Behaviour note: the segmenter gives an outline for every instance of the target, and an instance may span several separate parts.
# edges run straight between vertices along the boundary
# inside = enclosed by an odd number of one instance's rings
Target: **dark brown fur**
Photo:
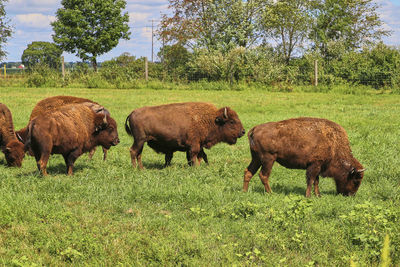
[[[82,104],[69,104],[61,107],[56,111],[47,112],[34,118],[28,125],[28,136],[26,144],[27,149],[32,149],[37,163],[38,169],[45,175],[47,175],[46,167],[50,154],[59,154],[63,155],[67,168],[67,174],[72,175],[75,160],[82,154],[91,150],[96,146],[100,145],[108,149],[113,145],[119,144],[116,121],[108,115],[96,113],[90,108]]]
[[[8,166],[14,166],[21,167],[24,156],[25,155],[24,150],[24,146],[17,138],[15,133],[14,128],[11,112],[5,104],[0,103],[0,148],[5,155],[6,160]]]
[[[68,104],[81,103],[89,107],[97,113],[111,115],[106,108],[97,103],[93,101],[88,99],[71,96],[54,96],[43,99],[36,104],[31,113],[30,117],[29,122],[36,117],[43,114],[47,112],[58,110],[60,107]],[[28,126],[16,132],[19,139],[21,140],[24,144],[27,138]],[[107,149],[103,148],[103,160],[106,160],[107,154]],[[95,152],[96,148],[92,148],[94,149],[89,153],[89,158],[92,158]]]
[[[243,190],[247,192],[249,182],[258,169],[262,167],[259,176],[267,192],[271,192],[268,179],[274,162],[276,161],[284,167],[295,169],[306,169],[307,183],[306,197],[310,197],[312,184],[314,186],[314,192],[318,197],[320,194],[318,186],[319,180],[319,175],[326,177],[333,177],[336,184],[337,192],[346,195],[354,195],[357,191],[363,178],[364,169],[362,165],[353,157],[347,135],[344,129],[339,125],[331,121],[325,119],[301,117],[277,122],[272,122],[256,126],[251,129],[248,134],[252,158],[251,162],[245,171]]]
[[[175,151],[186,151],[188,161],[190,165],[199,165],[201,158],[208,162],[206,154],[204,152],[203,147],[208,149],[220,142],[225,142],[229,144],[235,144],[237,139],[244,135],[244,129],[238,115],[229,107],[218,109],[213,105],[208,103],[192,102],[187,103],[177,103],[165,105],[148,107],[144,107],[134,110],[127,118],[125,124],[126,132],[134,137],[134,143],[130,149],[132,165],[136,168],[136,159],[139,165],[139,168],[143,168],[141,157],[142,150],[145,142],[156,151],[165,154],[165,166],[169,165]]]

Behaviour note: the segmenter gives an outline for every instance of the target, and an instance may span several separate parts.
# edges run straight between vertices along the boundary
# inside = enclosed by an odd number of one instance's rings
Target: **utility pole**
[[[149,21],[152,23],[151,26],[151,33],[152,39],[151,37],[152,42],[152,46],[151,51],[152,49],[151,56],[151,62],[154,62],[154,39],[153,41],[154,37],[154,22],[156,22],[159,20],[153,20],[153,19]]]

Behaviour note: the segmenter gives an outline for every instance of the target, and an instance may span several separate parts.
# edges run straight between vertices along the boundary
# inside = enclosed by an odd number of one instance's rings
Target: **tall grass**
[[[40,177],[34,159],[27,156],[21,169],[6,168],[4,156],[0,153],[0,265],[13,266],[54,265],[178,265],[203,266],[227,265],[348,266],[351,260],[360,266],[380,264],[385,235],[389,236],[391,244],[388,256],[394,266],[400,264],[400,181],[399,133],[400,113],[400,96],[387,94],[365,94],[278,92],[245,89],[241,91],[180,89],[160,90],[163,84],[155,84],[153,89],[126,90],[122,89],[54,88],[0,88],[0,101],[11,109],[16,129],[24,127],[36,102],[46,97],[63,94],[89,98],[104,105],[117,121],[121,143],[110,150],[107,161],[103,163],[100,149],[91,161],[85,154],[77,160],[74,177],[65,176],[64,160],[58,155],[51,156],[48,168],[49,177]],[[128,150],[133,140],[124,132],[123,123],[127,115],[135,108],[181,101],[205,101],[214,103],[218,106],[229,106],[236,110],[246,130],[257,124],[301,116],[323,117],[341,124],[347,131],[354,154],[367,169],[363,182],[355,198],[336,195],[334,181],[328,178],[320,180],[321,198],[305,199],[305,171],[287,169],[275,164],[270,179],[273,194],[266,194],[257,176],[251,180],[248,193],[242,193],[243,173],[251,159],[246,137],[239,139],[236,145],[219,144],[207,151],[210,164],[194,168],[187,166],[184,153],[176,152],[171,167],[163,169],[164,157],[145,147],[143,154],[143,162],[146,169],[142,171],[132,169]]]

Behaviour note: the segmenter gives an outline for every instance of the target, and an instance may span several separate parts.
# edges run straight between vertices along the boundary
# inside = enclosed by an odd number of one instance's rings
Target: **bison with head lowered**
[[[245,171],[244,178],[243,190],[247,192],[249,183],[252,177],[261,166],[260,178],[267,192],[272,192],[269,183],[269,178],[273,164],[276,161],[284,167],[295,169],[306,169],[307,184],[306,195],[309,198],[311,194],[311,187],[314,186],[315,195],[320,196],[319,187],[319,176],[328,177],[333,177],[335,181],[337,192],[344,195],[354,195],[357,191],[361,183],[365,169],[353,155],[350,146],[347,134],[341,126],[331,121],[325,119],[301,117],[282,121],[265,123],[254,127],[249,131],[248,135],[252,159],[251,162]]]

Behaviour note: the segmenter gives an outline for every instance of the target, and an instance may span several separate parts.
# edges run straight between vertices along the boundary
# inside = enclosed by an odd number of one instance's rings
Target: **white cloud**
[[[384,23],[383,28],[392,32],[392,35],[388,37],[383,38],[384,42],[390,45],[398,45],[400,42],[400,15],[399,17],[400,4],[395,4],[395,2],[387,0],[378,0],[377,3],[381,6],[378,10],[378,12],[381,18]]]
[[[30,14],[24,14],[16,15],[16,21],[21,25],[26,27],[37,28],[48,28],[50,27],[50,23],[56,20],[55,16],[48,15],[44,15],[39,13],[32,13]]]
[[[132,12],[130,13],[129,14],[129,19],[131,24],[138,24],[147,23],[151,16],[151,13],[144,13]]]

